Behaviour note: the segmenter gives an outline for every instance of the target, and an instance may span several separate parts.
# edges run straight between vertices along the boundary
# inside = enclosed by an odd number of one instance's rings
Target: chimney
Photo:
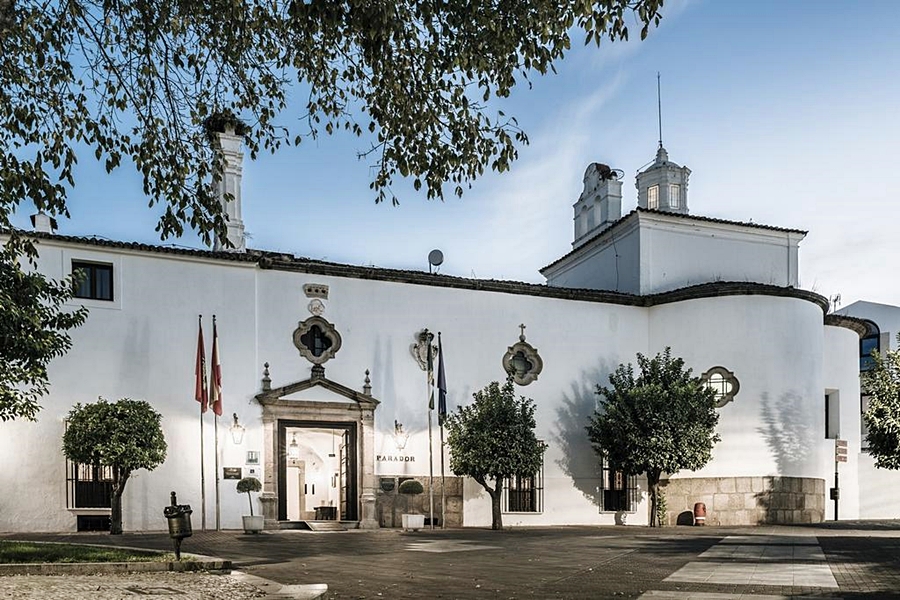
[[[622,182],[619,180],[623,172],[600,163],[593,163],[587,167],[584,177],[584,190],[574,206],[575,233],[572,247],[577,248],[613,223],[621,218]]]
[[[242,149],[242,136],[237,134],[233,123],[226,123],[223,128],[225,132],[217,131],[213,134],[217,149],[221,154],[223,163],[222,168],[221,179],[217,183],[217,193],[228,221],[227,228],[227,239],[232,245],[228,248],[217,238],[214,245],[215,251],[246,252],[246,240],[243,221],[241,215],[241,187],[243,154]],[[225,197],[226,192],[232,196],[229,201]]]
[[[57,229],[57,222],[55,218],[48,215],[41,210],[37,213],[30,216],[31,221],[35,232],[51,234],[55,233]]]

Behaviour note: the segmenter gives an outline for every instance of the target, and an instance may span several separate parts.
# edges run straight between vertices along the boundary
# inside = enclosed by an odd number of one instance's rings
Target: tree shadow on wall
[[[583,374],[580,380],[572,383],[570,392],[562,394],[560,406],[556,410],[556,430],[553,434],[553,440],[560,449],[563,457],[556,461],[558,465],[584,497],[598,507],[602,506],[600,487],[601,481],[601,471],[599,461],[591,445],[586,428],[597,406],[598,396],[595,389],[598,384],[607,385],[609,370],[602,363],[601,366]]]
[[[817,465],[812,464],[812,450],[815,442],[818,438],[817,433],[802,407],[802,399],[799,395],[792,393],[783,394],[777,401],[771,402],[768,393],[762,393],[760,407],[762,426],[756,429],[763,436],[776,461],[779,475],[795,475]]]
[[[810,422],[809,415],[803,410],[802,399],[798,394],[785,393],[776,401],[771,401],[768,394],[761,395],[760,410],[763,426],[756,429],[762,435],[776,461],[778,476],[764,477],[764,489],[756,494],[757,505],[764,513],[758,516],[762,523],[799,523],[810,520],[818,520],[810,512],[820,510],[817,506],[807,504],[800,475],[814,466],[813,448],[818,438],[817,431]]]

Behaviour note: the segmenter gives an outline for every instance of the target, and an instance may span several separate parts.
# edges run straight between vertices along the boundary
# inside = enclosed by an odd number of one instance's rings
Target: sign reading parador
[[[415,462],[415,456],[399,455],[376,455],[376,462]]]

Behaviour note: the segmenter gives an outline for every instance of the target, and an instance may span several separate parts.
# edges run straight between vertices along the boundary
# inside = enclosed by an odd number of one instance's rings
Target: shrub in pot
[[[254,515],[251,492],[260,492],[262,489],[262,483],[255,477],[245,477],[237,483],[236,491],[239,493],[247,493],[250,509],[250,515],[242,517],[243,521],[243,525],[245,533],[257,533],[263,529],[264,523],[264,517],[261,515]]]
[[[398,492],[406,496],[414,496],[424,493],[424,488],[422,483],[414,479],[409,479],[402,482],[398,488]],[[415,531],[424,527],[424,515],[418,514],[402,514],[402,529]],[[409,502],[407,499],[407,510]]]

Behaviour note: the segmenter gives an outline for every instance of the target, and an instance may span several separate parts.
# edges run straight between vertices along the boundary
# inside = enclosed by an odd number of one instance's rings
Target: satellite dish
[[[428,254],[429,268],[430,273],[432,267],[438,267],[442,264],[444,259],[443,254],[440,249],[434,249]]]
[[[444,257],[442,252],[438,249],[434,249],[429,253],[428,257],[429,263],[433,266],[440,266],[443,262]]]

